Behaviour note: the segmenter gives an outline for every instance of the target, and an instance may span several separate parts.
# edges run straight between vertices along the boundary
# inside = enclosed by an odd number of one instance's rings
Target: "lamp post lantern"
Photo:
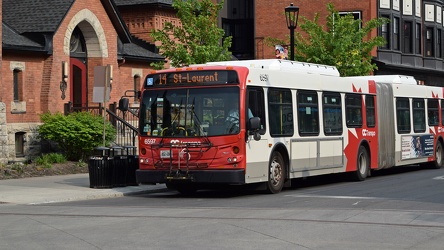
[[[291,3],[290,6],[286,7],[285,9],[286,21],[288,29],[290,29],[290,48],[291,48],[290,52],[291,54],[290,58],[293,62],[294,60],[294,30],[296,29],[298,20],[299,7],[297,6],[293,6],[293,3]]]

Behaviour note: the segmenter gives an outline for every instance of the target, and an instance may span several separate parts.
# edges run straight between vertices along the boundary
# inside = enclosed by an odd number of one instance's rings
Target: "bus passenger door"
[[[265,123],[265,108],[264,91],[262,87],[249,87],[247,89],[247,96],[245,102],[245,120],[247,124],[246,139],[246,158],[247,162],[246,175],[246,183],[261,182],[268,181],[268,167],[269,155],[268,140],[263,136],[266,130]],[[257,141],[253,139],[253,134],[249,130],[248,125],[248,121],[251,116],[260,118],[261,122],[261,128],[259,132],[261,139]]]

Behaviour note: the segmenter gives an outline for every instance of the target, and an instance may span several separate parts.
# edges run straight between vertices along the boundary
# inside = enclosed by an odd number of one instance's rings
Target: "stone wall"
[[[31,160],[41,154],[41,145],[40,141],[38,137],[37,129],[40,123],[12,123],[8,124],[6,118],[6,106],[4,102],[0,102],[0,163],[17,162],[19,161],[22,162]],[[23,134],[23,157],[16,157],[16,134]]]
[[[6,126],[8,131],[7,135],[8,139],[7,140],[8,146],[7,150],[8,154],[7,156],[9,162],[23,162],[31,160],[35,158],[41,154],[41,146],[37,131],[39,124],[35,123],[11,123]],[[23,134],[23,156],[16,156],[16,136],[17,132]]]
[[[0,163],[6,163],[8,160],[7,154],[8,150],[7,151],[8,146],[6,145],[8,145],[7,141],[8,141],[7,131],[6,120],[6,107],[5,103],[1,102],[0,103]]]

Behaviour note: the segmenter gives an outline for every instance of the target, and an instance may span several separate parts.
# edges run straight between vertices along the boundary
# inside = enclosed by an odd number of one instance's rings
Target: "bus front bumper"
[[[177,172],[176,170],[171,173],[167,170],[145,170],[138,169],[136,172],[136,177],[137,183],[146,184],[150,184],[172,182],[184,182],[203,183],[236,184],[245,184],[245,174],[243,169],[235,170],[203,170],[183,171]]]

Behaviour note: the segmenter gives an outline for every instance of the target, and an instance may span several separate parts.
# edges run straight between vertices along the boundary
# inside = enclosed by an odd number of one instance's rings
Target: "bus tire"
[[[367,150],[364,146],[360,145],[357,157],[357,168],[354,174],[354,179],[357,181],[362,181],[366,179],[369,174],[370,168],[370,161],[369,154]]]
[[[431,168],[435,169],[439,169],[443,166],[444,156],[444,149],[442,144],[439,140],[436,145],[435,154],[435,161],[432,162],[432,164],[430,164]]]
[[[275,194],[280,192],[282,189],[284,185],[286,173],[286,168],[285,163],[282,156],[279,152],[275,151],[272,155],[269,165],[269,169],[267,187],[267,192],[271,194]]]

